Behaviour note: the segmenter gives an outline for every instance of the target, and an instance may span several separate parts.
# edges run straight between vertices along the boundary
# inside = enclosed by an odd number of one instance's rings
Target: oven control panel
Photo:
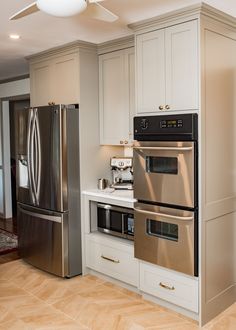
[[[141,141],[179,141],[185,141],[187,140],[192,141],[198,139],[198,115],[193,113],[191,114],[184,114],[166,115],[144,116],[138,116],[134,117],[134,139]]]
[[[178,128],[183,127],[183,120],[181,119],[174,119],[170,120],[164,120],[160,121],[160,128]]]

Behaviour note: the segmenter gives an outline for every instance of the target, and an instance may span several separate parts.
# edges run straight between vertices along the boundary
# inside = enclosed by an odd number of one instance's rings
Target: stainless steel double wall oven
[[[134,117],[134,136],[135,140],[134,153],[134,196],[138,201],[135,205],[134,217],[135,221],[135,231],[134,235],[135,247],[135,257],[165,267],[194,276],[198,276],[198,123],[197,114],[184,114],[182,115],[174,115],[139,117]]]

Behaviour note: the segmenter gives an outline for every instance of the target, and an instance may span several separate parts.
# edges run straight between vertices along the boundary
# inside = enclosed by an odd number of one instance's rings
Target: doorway
[[[17,189],[18,191],[17,182],[18,182],[17,177],[18,144],[19,137],[18,128],[18,115],[19,111],[26,111],[30,106],[30,101],[28,97],[22,99],[11,99],[5,103],[5,107],[2,108],[2,132],[3,130],[2,139],[2,160],[3,182],[2,186],[3,204],[0,221],[0,228],[13,233],[17,233]]]

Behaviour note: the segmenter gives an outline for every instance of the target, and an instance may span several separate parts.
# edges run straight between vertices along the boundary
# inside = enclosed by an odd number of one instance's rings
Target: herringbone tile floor
[[[137,294],[115,285],[90,275],[84,276],[80,276],[70,279],[62,279],[48,274],[30,266],[21,260],[8,261],[6,256],[0,258],[0,328],[5,330],[14,329],[18,330],[45,329],[57,330],[58,329],[66,329],[70,330],[77,329],[126,330],[156,329],[181,330],[187,330],[198,329],[197,325],[189,319],[155,304],[144,300]],[[236,306],[234,305],[226,311],[207,326],[206,329],[212,329],[216,330],[221,329],[236,329]]]

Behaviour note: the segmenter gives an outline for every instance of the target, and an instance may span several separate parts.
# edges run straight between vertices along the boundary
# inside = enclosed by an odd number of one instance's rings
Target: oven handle
[[[159,150],[176,151],[189,151],[193,150],[193,147],[133,147],[133,149],[138,149],[143,150],[141,149],[148,150]]]
[[[186,221],[190,221],[194,220],[194,217],[193,216],[189,217],[185,217],[170,215],[166,215],[168,214],[154,212],[141,210],[136,208],[134,208],[134,210],[140,213],[153,215],[158,216],[159,216],[167,218],[174,220]]]

